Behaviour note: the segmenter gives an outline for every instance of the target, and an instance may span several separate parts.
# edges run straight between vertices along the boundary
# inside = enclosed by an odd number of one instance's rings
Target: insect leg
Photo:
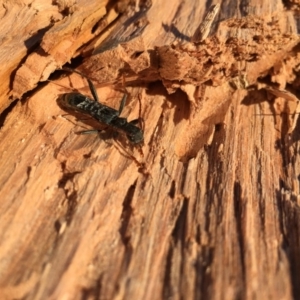
[[[140,123],[140,118],[136,119],[135,119],[129,122],[130,123],[134,125],[136,125]]]
[[[95,130],[88,130],[77,132],[82,135],[91,134],[99,133],[99,130],[93,129]]]
[[[98,102],[99,102],[99,99],[95,88],[91,80],[86,77],[85,78],[87,79],[89,86],[91,92],[95,101]]]
[[[118,112],[118,115],[120,115],[125,105],[127,98],[128,95],[126,93],[122,96],[124,97],[122,98]]]
[[[136,125],[140,125],[140,127],[143,131],[144,125],[143,127],[144,122],[143,118],[139,118],[135,119],[129,122],[131,124]]]
[[[80,72],[67,67],[63,67],[62,69],[69,72],[74,72],[80,75],[86,79],[88,83],[89,87],[95,101],[99,102],[99,99],[94,85],[90,79],[86,76]]]

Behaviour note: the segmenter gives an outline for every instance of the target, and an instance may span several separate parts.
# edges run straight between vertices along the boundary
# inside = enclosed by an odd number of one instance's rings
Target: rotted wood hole
[[[5,1],[0,8],[1,22],[1,79],[0,108],[1,114],[0,187],[0,293],[1,299],[299,299],[299,230],[300,226],[299,193],[299,49],[299,4],[291,1],[275,2],[203,1],[105,0],[30,1]]]

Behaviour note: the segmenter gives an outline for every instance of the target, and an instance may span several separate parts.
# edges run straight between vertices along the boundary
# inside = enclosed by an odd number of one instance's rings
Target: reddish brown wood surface
[[[0,109],[11,107],[2,114],[0,154],[0,293],[1,299],[295,299],[299,297],[299,230],[300,226],[299,199],[299,134],[298,115],[286,115],[297,111],[299,82],[298,78],[299,52],[297,24],[298,13],[296,4],[254,0],[241,4],[236,1],[222,1],[211,35],[197,47],[188,41],[205,15],[208,3],[190,0],[189,1],[154,1],[145,17],[124,28],[123,23],[134,15],[134,4],[119,1],[118,7],[107,1],[36,2],[4,3],[2,8],[0,61],[2,65]],[[75,134],[89,126],[62,111],[55,100],[74,87],[84,94],[90,94],[86,81],[77,74],[67,74],[51,83],[41,83],[54,71],[79,55],[83,61],[76,67],[95,82],[101,102],[117,109],[123,94],[124,78],[130,98],[121,115],[131,120],[141,116],[144,121],[145,140],[142,148],[131,146],[122,134],[81,135]],[[147,19],[150,24],[138,36],[100,54],[97,52],[104,42],[125,38],[135,28],[143,28]],[[12,99],[23,98],[10,106]]]

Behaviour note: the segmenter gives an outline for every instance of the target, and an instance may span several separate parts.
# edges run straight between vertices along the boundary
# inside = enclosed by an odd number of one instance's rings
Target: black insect
[[[121,101],[120,105],[119,110],[112,108],[100,103],[99,99],[92,81],[82,74],[80,72],[66,68],[63,69],[71,72],[75,72],[86,78],[88,82],[91,92],[93,96],[93,99],[79,93],[67,93],[62,95],[58,98],[57,102],[60,107],[65,110],[72,113],[73,112],[90,117],[100,123],[105,124],[121,132],[125,133],[127,137],[132,144],[138,144],[142,142],[144,138],[142,129],[136,126],[137,123],[138,125],[139,119],[128,122],[126,118],[119,117],[125,105],[127,97],[127,93],[125,93]],[[91,131],[86,131],[86,133]]]

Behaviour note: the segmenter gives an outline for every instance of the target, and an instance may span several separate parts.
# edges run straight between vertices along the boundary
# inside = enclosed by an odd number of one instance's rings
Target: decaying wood
[[[0,258],[0,299],[289,299],[298,298],[300,213],[299,206],[299,137],[298,106],[299,42],[296,22],[298,11],[295,2],[284,8],[281,3],[266,1],[258,6],[255,0],[243,6],[222,2],[209,36],[199,42],[199,25],[206,14],[207,3],[192,1],[153,1],[151,8],[149,1],[77,1],[5,3],[1,8],[2,45],[0,59],[2,64],[1,111],[17,98],[23,98],[4,113],[1,131],[0,218],[1,237]],[[57,104],[58,96],[76,88],[82,94],[90,95],[86,80],[77,74],[66,74],[33,88],[75,57],[74,65],[95,83],[101,102],[117,109],[125,88],[131,96],[121,115],[130,120],[143,117],[145,139],[141,148],[132,146],[122,134],[115,136],[111,131],[93,135],[79,135],[90,123],[63,112]]]

